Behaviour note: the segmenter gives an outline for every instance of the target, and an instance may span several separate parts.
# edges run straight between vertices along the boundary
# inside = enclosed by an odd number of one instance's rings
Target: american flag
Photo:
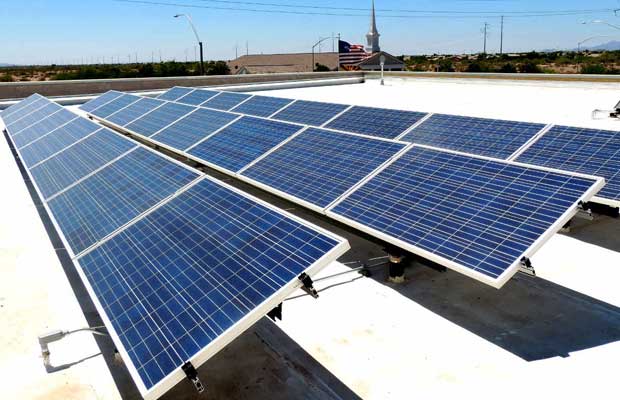
[[[346,67],[351,66],[357,64],[369,56],[371,55],[366,52],[363,45],[351,45],[350,43],[343,41],[339,41],[339,62],[342,67]]]

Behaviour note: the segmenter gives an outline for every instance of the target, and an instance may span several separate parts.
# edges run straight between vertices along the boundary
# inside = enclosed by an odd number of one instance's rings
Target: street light
[[[329,39],[333,39],[333,35],[332,37],[326,37],[321,39],[316,43],[312,46],[312,65],[311,72],[314,72],[315,70],[315,48],[321,44],[323,42]]]
[[[599,35],[595,36],[589,37],[579,42],[578,43],[578,52],[581,52],[581,45],[589,41],[598,38],[609,37],[612,35]]]
[[[194,25],[190,15],[188,14],[178,14],[173,16],[175,17],[173,18],[186,17],[195,35],[199,45],[200,51],[200,71],[201,75],[204,75],[204,70],[203,49],[203,44]]]
[[[589,21],[584,21],[581,23],[585,25],[590,24],[601,24],[609,26],[614,28],[620,30],[620,26],[615,25],[602,20],[593,20]]]

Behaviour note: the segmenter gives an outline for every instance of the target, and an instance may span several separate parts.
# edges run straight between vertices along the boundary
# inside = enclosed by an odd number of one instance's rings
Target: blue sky
[[[139,61],[158,60],[160,50],[164,59],[184,60],[186,52],[191,60],[194,54],[194,37],[186,22],[171,17],[176,13],[186,12],[191,14],[206,44],[206,59],[234,59],[236,44],[240,54],[245,52],[245,42],[249,42],[250,53],[293,52],[307,52],[320,36],[342,33],[342,38],[353,43],[363,43],[369,20],[364,11],[323,10],[330,13],[355,14],[360,16],[294,15],[128,3],[105,0],[3,0],[0,12],[2,31],[0,38],[0,63],[62,63],[119,59],[124,63],[137,52]],[[499,48],[500,27],[498,18],[493,15],[523,11],[570,10],[620,8],[619,0],[580,1],[574,0],[521,1],[517,0],[428,0],[422,1],[376,0],[377,10],[397,9],[465,12],[468,18],[454,18],[441,13],[431,18],[419,14],[396,11],[378,11],[378,25],[383,49],[394,54],[447,53],[476,52],[482,48],[481,27],[486,20],[490,25],[489,52]],[[593,40],[593,44],[620,39],[620,31],[603,25],[579,25],[582,20],[601,19],[620,25],[620,18],[610,11],[581,15],[523,18],[506,18],[504,51],[522,51],[556,48],[574,48],[579,41],[593,35],[612,35]],[[337,2],[325,0],[248,0],[248,1],[324,7],[369,7],[370,0],[341,0]],[[272,9],[278,7],[219,3],[212,0],[152,0],[164,3],[191,4],[203,6]],[[318,11],[322,9],[296,9],[288,7],[281,10]],[[329,40],[323,49],[332,49]]]

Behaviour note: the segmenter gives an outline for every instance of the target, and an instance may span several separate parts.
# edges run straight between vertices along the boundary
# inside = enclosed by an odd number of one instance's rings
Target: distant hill
[[[615,40],[603,44],[595,45],[591,46],[587,45],[582,46],[582,49],[586,49],[596,51],[616,51],[620,50],[620,41]],[[574,49],[572,50],[576,50],[578,49]]]
[[[0,68],[5,67],[10,67],[15,66],[14,64],[0,63]]]

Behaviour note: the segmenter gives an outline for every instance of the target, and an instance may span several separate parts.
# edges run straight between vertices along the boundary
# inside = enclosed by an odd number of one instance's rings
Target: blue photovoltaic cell
[[[210,99],[219,93],[219,91],[205,90],[197,89],[190,93],[189,93],[182,97],[177,99],[176,102],[196,106],[201,104]]]
[[[435,114],[418,126],[400,140],[441,148],[502,159],[507,159],[546,126],[542,124],[468,117],[440,114]]]
[[[66,147],[96,131],[102,128],[100,126],[86,119],[78,118],[57,129],[51,133],[32,143],[20,149],[21,158],[25,165],[29,168],[60,151]]]
[[[228,92],[221,92],[218,96],[214,97],[205,103],[202,104],[202,106],[216,109],[225,111],[229,110],[233,108],[246,99],[252,95],[242,93]]]
[[[323,208],[327,206],[406,146],[404,144],[311,128],[303,132],[246,170],[241,174],[283,192]]]
[[[322,257],[335,253],[340,242],[209,180],[205,179],[81,258],[78,262],[133,363],[148,390],[218,338],[272,296],[288,285]]]
[[[107,103],[123,95],[123,93],[116,91],[108,91],[102,95],[93,99],[80,106],[81,111],[90,112]]]
[[[329,128],[390,139],[394,139],[398,136],[403,133],[426,115],[425,113],[368,107],[355,106],[325,126]]]
[[[152,137],[152,139],[177,149],[183,151],[234,120],[239,117],[237,115],[223,112],[205,109],[199,109],[181,120],[166,128]]]
[[[11,124],[6,127],[12,137],[20,134],[22,130],[37,123],[62,109],[62,107],[55,103],[49,102],[49,103],[35,111],[32,112],[22,118],[17,120]]]
[[[529,147],[525,152],[518,157],[516,161],[599,176],[606,178],[606,184],[596,196],[613,200],[620,200],[620,132],[616,131],[600,130],[563,126],[554,126]]]
[[[48,202],[50,208],[74,254],[78,254],[102,239],[123,225],[191,182],[200,175],[151,151],[141,147],[124,156]]]
[[[154,134],[194,110],[195,108],[190,106],[172,103],[167,103],[156,109],[126,126],[127,129],[145,136],[150,136]]]
[[[193,88],[177,87],[175,87],[171,89],[158,96],[157,99],[170,101],[174,101],[184,96],[194,90]]]
[[[346,109],[348,106],[344,105],[309,101],[298,100],[272,117],[276,119],[308,125],[320,126],[334,117]]]
[[[77,118],[77,116],[73,113],[64,109],[59,109],[61,110],[55,113],[24,129],[12,138],[17,148],[19,149],[33,142],[69,122]]]
[[[190,150],[189,154],[233,172],[238,171],[274,147],[290,137],[303,127],[300,126],[246,116],[217,133]]]
[[[103,129],[66,149],[62,152],[29,170],[41,192],[42,196],[46,199],[109,162],[137,146],[135,142],[125,138],[107,129]]]
[[[254,96],[254,97],[234,108],[232,111],[244,114],[262,117],[268,117],[285,106],[291,103],[294,100],[273,97],[259,96]]]
[[[504,271],[518,264],[525,252],[595,185],[595,180],[514,165],[508,163],[422,148],[414,147],[335,206],[332,212],[388,236],[429,252],[451,262],[480,273],[496,281]]]
[[[125,94],[115,99],[110,102],[99,107],[93,110],[90,114],[94,115],[100,118],[106,118],[111,115],[135,102],[141,99],[140,97],[132,95]]]
[[[9,107],[1,112],[0,115],[6,127],[7,126],[18,119],[23,117],[36,109],[41,107],[50,101],[41,96],[37,94],[33,94],[27,98]]]
[[[123,127],[140,117],[165,103],[164,101],[150,98],[141,98],[140,100],[118,111],[112,115],[105,117],[107,121]]]

